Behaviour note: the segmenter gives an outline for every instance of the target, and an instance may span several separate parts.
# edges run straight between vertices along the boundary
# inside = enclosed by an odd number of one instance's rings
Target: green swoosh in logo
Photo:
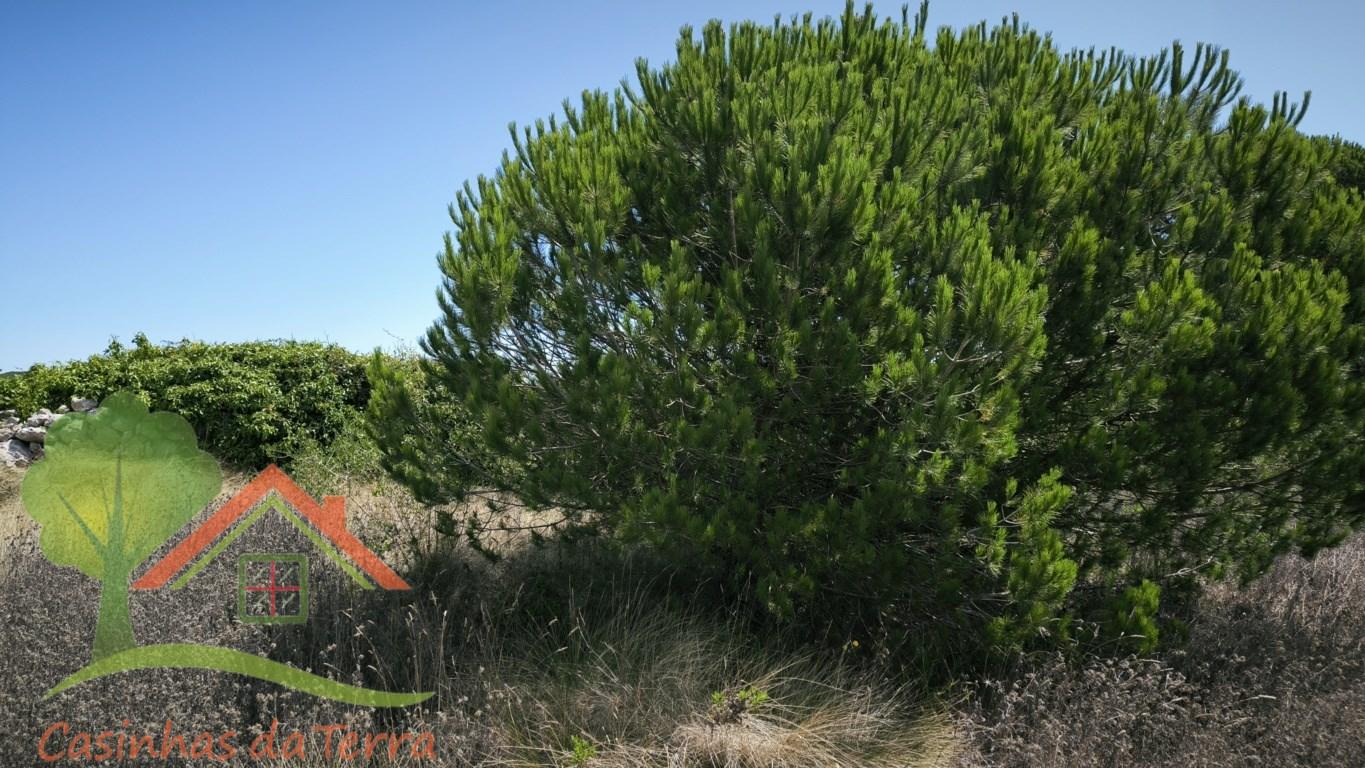
[[[380,708],[409,706],[427,700],[432,692],[387,692],[350,685],[297,669],[272,660],[231,649],[193,644],[160,644],[133,648],[105,657],[72,674],[45,693],[45,699],[85,682],[120,672],[155,668],[200,669],[238,674],[263,680],[323,698],[355,705]]]

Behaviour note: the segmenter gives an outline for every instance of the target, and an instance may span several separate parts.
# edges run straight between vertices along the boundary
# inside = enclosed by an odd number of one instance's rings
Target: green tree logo
[[[177,414],[150,411],[134,394],[122,392],[108,396],[96,413],[67,415],[56,421],[48,433],[46,458],[30,469],[21,487],[24,509],[42,526],[41,551],[54,565],[74,567],[103,585],[91,662],[46,692],[49,697],[86,681],[116,673],[149,668],[195,668],[246,675],[333,700],[371,707],[396,707],[420,703],[432,694],[388,692],[348,685],[238,650],[195,644],[137,645],[130,617],[128,592],[131,573],[218,494],[223,480],[215,458],[198,448],[190,423]]]
[[[99,615],[92,656],[95,661],[136,646],[129,615],[128,586],[132,571],[219,493],[223,479],[214,457],[198,449],[193,429],[181,415],[162,412],[152,413],[131,393],[119,393],[107,398],[97,414],[71,413],[54,422],[47,437],[47,459],[37,463],[24,479],[21,496],[26,510],[42,527],[41,544],[44,555],[54,564],[74,567],[102,584]]]

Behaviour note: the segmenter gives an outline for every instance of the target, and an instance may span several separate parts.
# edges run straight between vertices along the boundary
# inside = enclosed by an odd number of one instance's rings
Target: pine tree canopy
[[[374,426],[395,434],[389,468],[429,500],[494,486],[535,507],[560,509],[570,523],[713,568],[778,618],[916,633],[929,626],[1011,647],[1065,634],[1073,616],[1152,638],[1156,599],[1203,576],[1259,574],[1279,553],[1335,545],[1365,518],[1365,200],[1333,176],[1334,148],[1297,132],[1304,107],[1278,95],[1269,107],[1244,98],[1225,51],[1203,45],[1137,58],[1114,50],[1066,52],[1018,21],[928,33],[923,14],[888,21],[850,6],[841,18],[683,29],[673,63],[638,66],[638,81],[612,93],[588,92],[559,116],[513,132],[514,146],[493,175],[466,185],[450,210],[454,225],[441,256],[440,317],[425,339],[427,391],[417,395],[415,378],[375,365]]]
[[[1341,186],[1365,191],[1365,148],[1356,143],[1335,138],[1328,141],[1329,151],[1334,152],[1334,159],[1330,162],[1329,167],[1335,179]],[[1324,137],[1316,137],[1319,142],[1325,141]]]

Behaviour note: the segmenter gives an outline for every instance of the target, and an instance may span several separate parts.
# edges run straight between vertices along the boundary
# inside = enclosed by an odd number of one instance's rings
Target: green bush
[[[1303,109],[1278,96],[1269,108],[1236,98],[1241,84],[1218,49],[1173,47],[1152,58],[1057,50],[1049,38],[1017,23],[940,31],[930,44],[922,18],[883,23],[850,7],[841,19],[684,30],[674,64],[639,67],[637,89],[583,95],[581,106],[518,134],[499,169],[458,195],[442,258],[441,316],[424,341],[441,401],[475,427],[401,457],[428,495],[485,483],[625,538],[642,539],[687,560],[707,564],[777,615],[849,632],[872,626],[923,649],[937,636],[963,650],[977,637],[1011,648],[1067,634],[1069,612],[1098,625],[1137,596],[1146,617],[1157,592],[1178,594],[1199,573],[1260,573],[1279,552],[1333,545],[1365,517],[1365,205],[1332,179],[1327,148],[1296,132]],[[520,468],[503,478],[445,468],[487,450]],[[421,419],[393,386],[377,393],[379,412]]]
[[[139,333],[130,349],[114,342],[104,354],[60,365],[35,365],[20,376],[0,378],[0,408],[13,408],[25,415],[43,407],[54,409],[76,396],[100,399],[117,390],[135,391],[153,408],[181,413],[195,428],[201,446],[225,462],[242,467],[259,467],[271,461],[284,462],[296,450],[310,441],[327,444],[342,430],[348,417],[362,410],[369,397],[364,358],[334,345],[293,341],[220,344],[187,341],[161,346],[151,344]]]
[[[1328,168],[1341,186],[1355,189],[1365,192],[1365,148],[1359,144],[1337,138],[1315,137],[1320,145],[1327,148],[1332,157]]]

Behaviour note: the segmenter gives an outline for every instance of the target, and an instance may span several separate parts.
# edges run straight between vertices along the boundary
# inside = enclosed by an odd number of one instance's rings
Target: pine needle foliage
[[[1365,204],[1333,178],[1331,148],[1297,133],[1305,106],[1278,95],[1268,107],[1244,99],[1225,50],[1175,45],[1150,58],[1096,50],[1065,52],[1018,20],[928,32],[924,12],[887,21],[850,5],[841,18],[682,29],[675,62],[638,65],[638,82],[565,104],[563,115],[517,130],[497,172],[463,187],[440,261],[440,317],[425,338],[426,373],[472,429],[388,457],[430,498],[453,497],[489,483],[589,528],[708,565],[777,617],[855,632],[871,627],[922,642],[928,626],[956,643],[1016,647],[1066,635],[1073,612],[1154,638],[1156,594],[1226,570],[1253,576],[1288,549],[1310,551],[1339,542],[1365,515],[1362,370],[1365,311]],[[400,381],[376,388],[377,412],[422,421]],[[516,472],[441,472],[491,453]]]

